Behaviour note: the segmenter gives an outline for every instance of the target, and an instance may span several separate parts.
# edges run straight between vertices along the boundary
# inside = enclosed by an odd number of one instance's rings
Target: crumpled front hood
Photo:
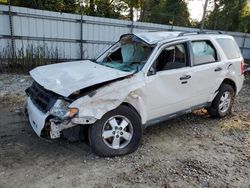
[[[67,97],[74,92],[87,87],[100,83],[127,76],[131,74],[130,72],[125,72],[111,68],[100,65],[87,60],[84,61],[80,61],[63,63],[49,65],[38,67],[30,71],[31,76],[35,81],[46,89],[54,92],[65,97]]]

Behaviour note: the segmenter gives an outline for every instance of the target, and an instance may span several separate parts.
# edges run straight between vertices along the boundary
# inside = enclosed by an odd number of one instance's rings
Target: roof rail
[[[183,36],[187,34],[198,34],[198,32],[192,31],[184,31],[186,32],[181,32],[178,36],[178,37]]]
[[[199,31],[198,34],[223,34],[223,32],[221,31]]]
[[[181,32],[178,36],[178,37],[186,35],[201,34],[223,34],[223,32],[219,31],[187,31],[185,32]]]

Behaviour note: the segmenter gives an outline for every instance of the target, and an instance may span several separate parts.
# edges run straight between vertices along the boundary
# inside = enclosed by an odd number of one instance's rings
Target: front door
[[[185,42],[180,44],[176,44],[169,46],[163,47],[157,58],[156,58],[152,67],[155,70],[153,75],[148,75],[146,85],[144,89],[147,95],[147,102],[148,120],[150,120],[163,116],[172,114],[179,111],[186,110],[190,109],[191,105],[192,93],[192,79],[190,63],[189,58],[187,51],[187,46]]]

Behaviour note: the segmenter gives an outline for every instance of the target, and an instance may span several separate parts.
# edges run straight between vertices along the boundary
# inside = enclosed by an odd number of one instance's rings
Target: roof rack
[[[223,34],[223,32],[219,31],[199,31],[195,32],[191,31],[192,32],[187,31],[185,32],[181,32],[178,36],[178,37],[186,35],[199,34]]]

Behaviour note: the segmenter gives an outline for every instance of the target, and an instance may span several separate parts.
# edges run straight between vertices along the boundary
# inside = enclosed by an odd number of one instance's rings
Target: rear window
[[[235,59],[241,57],[241,54],[239,49],[236,43],[230,38],[220,38],[216,39],[219,44],[223,50],[225,54],[228,59]]]

